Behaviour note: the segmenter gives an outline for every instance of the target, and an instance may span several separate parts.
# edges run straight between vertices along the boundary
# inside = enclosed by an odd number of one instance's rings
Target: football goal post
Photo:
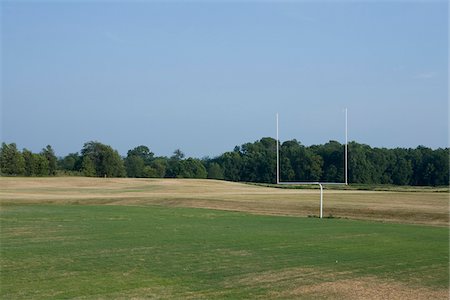
[[[276,183],[280,185],[318,185],[320,189],[320,212],[319,217],[323,219],[323,191],[325,185],[348,185],[348,112],[346,107],[345,112],[345,128],[344,161],[344,182],[331,182],[309,181],[299,181],[293,182],[280,180],[280,157],[279,127],[279,116],[277,112],[276,116],[276,158],[277,162],[276,167]]]

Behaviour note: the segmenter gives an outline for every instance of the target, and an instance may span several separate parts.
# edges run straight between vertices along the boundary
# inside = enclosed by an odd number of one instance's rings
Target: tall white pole
[[[345,185],[348,185],[348,115],[347,108],[345,108]]]
[[[279,166],[279,121],[278,112],[276,115],[276,153],[277,151],[276,160],[277,160],[276,167],[276,181],[278,185],[280,181]]]

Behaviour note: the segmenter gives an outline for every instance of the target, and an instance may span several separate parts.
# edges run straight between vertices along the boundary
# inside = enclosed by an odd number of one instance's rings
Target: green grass
[[[411,225],[389,224],[347,220],[265,216],[200,209],[156,207],[52,205],[4,206],[1,212],[1,299],[84,297],[88,298],[131,297],[183,298],[189,296],[196,298],[241,298],[266,297],[272,292],[294,284],[310,284],[337,279],[324,276],[307,277],[303,283],[291,282],[287,279],[269,283],[244,280],[260,274],[275,273],[296,268],[312,268],[322,274],[341,274],[339,278],[358,278],[368,276],[401,282],[409,286],[418,286],[440,289],[448,289],[448,228],[441,228]]]

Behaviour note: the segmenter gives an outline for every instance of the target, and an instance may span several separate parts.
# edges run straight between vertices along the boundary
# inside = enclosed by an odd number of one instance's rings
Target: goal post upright
[[[276,115],[276,155],[277,163],[276,161],[277,166],[276,173],[276,181],[278,185],[280,182],[279,157],[279,121],[278,112]]]
[[[349,109],[345,108],[345,185],[348,185],[348,110]],[[278,115],[277,113],[277,117],[278,119]]]

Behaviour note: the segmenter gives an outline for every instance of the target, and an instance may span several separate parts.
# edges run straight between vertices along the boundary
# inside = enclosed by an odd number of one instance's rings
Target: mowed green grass
[[[244,213],[192,208],[153,206],[137,207],[133,206],[32,204],[13,205],[9,204],[0,209],[1,223],[1,299],[97,298],[191,298],[195,299],[240,298],[345,298],[348,288],[355,290],[360,286],[369,293],[390,291],[395,296],[413,295],[412,299],[448,296],[449,270],[449,228],[338,219],[326,219],[257,215]]]

